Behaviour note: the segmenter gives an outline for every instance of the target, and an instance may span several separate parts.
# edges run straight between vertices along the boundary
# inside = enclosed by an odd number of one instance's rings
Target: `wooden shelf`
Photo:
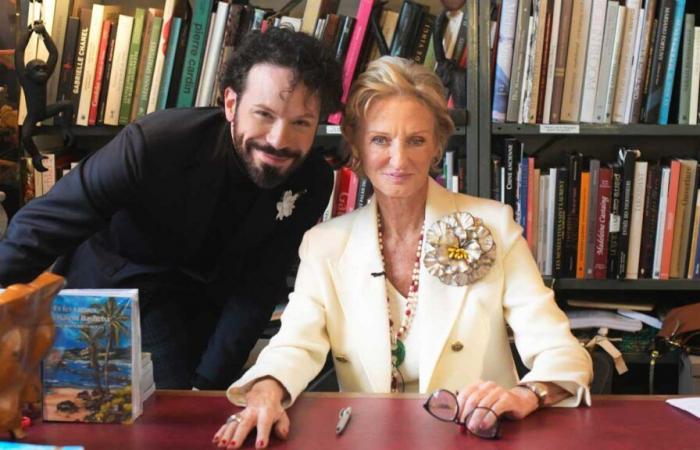
[[[695,291],[700,292],[700,280],[677,279],[665,280],[644,279],[634,280],[613,280],[607,279],[603,280],[563,278],[559,279],[555,278],[544,278],[544,281],[547,286],[555,290],[574,290],[597,291],[687,291],[691,292]]]
[[[493,123],[491,126],[493,135],[509,135],[520,136],[533,135],[602,136],[608,135],[619,136],[677,136],[700,137],[700,125],[674,125],[630,124],[626,125],[614,124],[565,124],[551,125],[507,124]]]

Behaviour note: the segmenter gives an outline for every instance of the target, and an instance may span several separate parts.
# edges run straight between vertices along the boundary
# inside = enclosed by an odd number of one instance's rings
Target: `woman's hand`
[[[275,436],[286,440],[289,431],[290,421],[281,404],[287,393],[284,387],[276,380],[272,378],[263,378],[255,383],[246,396],[247,407],[237,414],[241,421],[235,420],[223,425],[215,435],[212,441],[220,448],[240,448],[246,438],[253,428],[257,426],[256,448],[265,448],[269,442],[270,431],[274,425]]]
[[[484,407],[493,410],[499,417],[504,414],[508,417],[514,419],[521,419],[538,409],[538,399],[533,393],[521,388],[514,388],[507,390],[494,382],[480,380],[467,386],[459,391],[457,396],[460,410],[460,421],[464,421],[467,416],[478,407]],[[466,425],[469,430],[476,430],[480,428],[489,428],[496,422],[496,417],[485,410],[476,410]]]

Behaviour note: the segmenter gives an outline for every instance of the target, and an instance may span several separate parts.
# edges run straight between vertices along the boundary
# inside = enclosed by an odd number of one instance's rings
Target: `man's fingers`
[[[283,411],[279,419],[275,424],[274,429],[276,436],[281,439],[286,440],[289,434],[290,423],[290,419],[285,411]]]

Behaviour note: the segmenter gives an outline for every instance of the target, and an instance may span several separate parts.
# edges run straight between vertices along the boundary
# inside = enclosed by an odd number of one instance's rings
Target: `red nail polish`
[[[221,442],[223,445],[226,445],[227,441],[226,439],[222,439]]]
[[[231,446],[235,446],[236,444],[236,443],[233,439],[230,443]]]
[[[263,440],[259,440],[257,446],[258,444],[258,448],[263,448],[264,446],[264,442]]]

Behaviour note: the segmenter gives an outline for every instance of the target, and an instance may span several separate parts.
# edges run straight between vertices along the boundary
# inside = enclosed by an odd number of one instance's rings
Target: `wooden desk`
[[[400,450],[417,449],[460,449],[477,446],[482,449],[665,449],[700,449],[700,420],[663,402],[666,397],[630,396],[606,396],[594,398],[594,407],[573,409],[555,408],[542,410],[519,422],[505,421],[502,427],[502,438],[497,441],[487,441],[460,434],[455,425],[440,422],[428,415],[422,408],[422,397],[417,395],[375,396],[348,394],[307,394],[302,396],[290,411],[292,424],[289,439],[286,443],[273,438],[269,449],[362,449]],[[220,392],[197,392],[159,391],[145,404],[145,414],[132,425],[112,425],[40,423],[30,428],[27,442],[85,446],[86,450],[105,450],[214,449],[211,438],[222,422],[234,409]],[[336,438],[335,429],[339,408],[352,405],[353,413],[351,421],[343,435]],[[254,448],[251,438],[246,448]]]

